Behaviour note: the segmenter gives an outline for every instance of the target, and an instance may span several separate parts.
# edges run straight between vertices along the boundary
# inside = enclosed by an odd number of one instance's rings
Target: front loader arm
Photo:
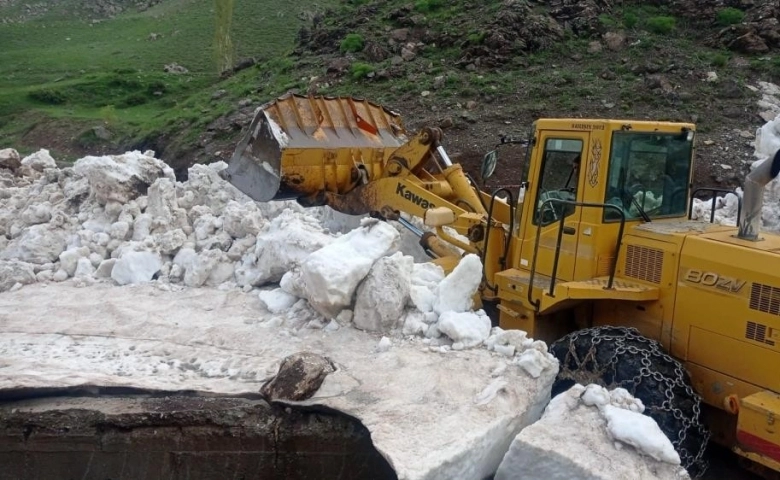
[[[436,228],[436,234],[417,232],[422,238],[421,245],[439,257],[460,255],[450,244],[481,256],[485,267],[486,280],[491,280],[504,264],[511,228],[489,216],[480,194],[458,164],[453,164],[440,145],[441,131],[429,127],[408,137],[397,114],[367,101],[344,98],[309,97],[287,95],[258,108],[249,130],[221,175],[246,194],[259,201],[295,199],[304,206],[329,206],[335,210],[352,215],[369,214],[387,219],[402,220],[401,214],[406,213],[424,219],[427,225]],[[446,225],[469,240],[460,240],[446,231]],[[504,203],[502,209],[511,208]]]

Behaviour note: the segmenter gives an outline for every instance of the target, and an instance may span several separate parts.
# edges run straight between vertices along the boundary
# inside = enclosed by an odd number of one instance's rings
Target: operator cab
[[[525,162],[521,212],[513,263],[521,268],[534,269],[541,274],[564,280],[582,280],[609,274],[618,237],[633,224],[665,219],[683,219],[687,217],[692,171],[694,125],[682,123],[604,120],[560,119],[540,119],[535,124]]]

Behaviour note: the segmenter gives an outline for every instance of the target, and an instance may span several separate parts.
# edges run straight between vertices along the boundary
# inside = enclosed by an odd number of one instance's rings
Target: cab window
[[[612,141],[605,203],[620,206],[628,220],[645,217],[649,218],[683,216],[687,214],[688,192],[692,153],[692,135],[669,133],[660,134],[650,133],[615,132]],[[613,210],[605,210],[604,221],[619,220],[619,214]]]
[[[579,139],[549,138],[545,140],[542,162],[542,168],[536,200],[536,210],[533,220],[534,225],[541,219],[541,225],[548,225],[574,213],[574,206],[561,203],[554,200],[576,201],[577,196],[578,178],[583,146],[583,141]]]

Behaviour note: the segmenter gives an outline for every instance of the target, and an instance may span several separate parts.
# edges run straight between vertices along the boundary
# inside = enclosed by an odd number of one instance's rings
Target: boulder
[[[335,371],[334,365],[326,357],[310,352],[298,352],[283,359],[276,375],[261,387],[260,393],[268,401],[284,400],[297,401],[305,400],[313,396],[321,386],[326,376]]]
[[[4,168],[13,171],[17,170],[21,165],[21,161],[19,153],[15,149],[9,148],[4,149],[0,149],[0,168]]]

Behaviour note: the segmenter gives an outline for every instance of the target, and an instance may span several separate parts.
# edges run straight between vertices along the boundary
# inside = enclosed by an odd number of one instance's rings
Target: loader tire
[[[644,414],[653,418],[671,441],[681,458],[682,465],[694,479],[703,474],[707,467],[704,454],[709,438],[709,432],[701,422],[701,399],[692,388],[688,373],[680,363],[665,353],[660,343],[642,336],[635,328],[604,326],[575,331],[553,343],[548,350],[560,361],[560,370],[553,387],[553,396],[567,390],[576,383],[584,385],[594,383],[610,389],[622,387],[644,403],[645,407]]]

